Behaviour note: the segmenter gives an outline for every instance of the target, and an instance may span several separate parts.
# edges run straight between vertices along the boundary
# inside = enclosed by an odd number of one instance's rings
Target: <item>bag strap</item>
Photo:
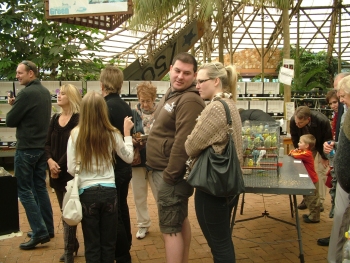
[[[75,173],[75,177],[79,175],[80,171],[81,161],[77,161],[76,164]]]
[[[134,123],[133,130],[133,134],[137,133],[136,132],[137,120],[138,119],[137,116],[138,114],[136,110],[134,109],[132,109],[132,118]]]
[[[221,100],[217,100],[220,101],[222,103],[225,109],[227,119],[227,123],[230,127],[232,124],[232,120],[230,112],[228,105],[224,100],[220,99]]]
[[[223,105],[226,113],[227,123],[229,127],[229,132],[231,135],[233,131],[232,124],[232,120],[228,104],[223,100],[221,99],[217,100],[220,101]]]

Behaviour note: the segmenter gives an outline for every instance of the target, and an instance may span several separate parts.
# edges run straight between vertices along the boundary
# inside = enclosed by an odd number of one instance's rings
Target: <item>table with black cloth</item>
[[[16,177],[14,177],[9,173],[2,167],[0,167],[0,227],[0,240],[6,237],[6,235],[11,236],[10,233],[16,233],[20,231],[19,222],[18,196],[17,193],[17,181]]]
[[[279,175],[270,173],[266,176],[253,175],[243,175],[246,189],[246,193],[273,194],[278,194],[289,195],[291,212],[293,218],[295,213],[295,224],[271,216],[265,211],[261,216],[240,220],[236,220],[236,216],[239,198],[236,198],[231,223],[231,232],[235,224],[239,222],[246,221],[263,217],[268,217],[278,221],[296,226],[298,238],[300,255],[299,254],[300,262],[304,263],[304,257],[302,245],[302,240],[300,224],[297,205],[296,195],[313,195],[315,190],[315,186],[309,177],[300,177],[300,174],[308,174],[303,163],[289,156],[285,156],[279,159],[283,166],[279,168]],[[244,194],[241,209],[241,215],[243,212]]]

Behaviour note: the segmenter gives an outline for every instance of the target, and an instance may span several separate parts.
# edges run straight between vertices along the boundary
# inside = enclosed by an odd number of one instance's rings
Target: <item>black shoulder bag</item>
[[[224,106],[226,114],[229,131],[228,130],[229,141],[223,154],[216,154],[211,146],[210,146],[203,151],[194,165],[188,176],[187,182],[194,187],[209,194],[219,197],[225,197],[238,195],[245,192],[245,188],[240,163],[237,154],[232,136],[232,120],[229,108],[226,102],[222,100],[219,100]]]

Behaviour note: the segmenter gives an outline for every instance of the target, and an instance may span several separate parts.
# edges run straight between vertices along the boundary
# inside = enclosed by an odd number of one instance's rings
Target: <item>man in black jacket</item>
[[[116,162],[114,171],[115,175],[115,179],[118,195],[118,215],[117,238],[115,258],[117,263],[131,263],[130,251],[132,239],[130,218],[127,200],[129,185],[132,175],[132,171],[131,164],[126,163],[117,155],[115,155]],[[128,116],[132,116],[132,112],[130,106],[125,101],[121,99],[120,94],[123,82],[123,73],[119,68],[112,66],[107,66],[101,73],[100,79],[102,92],[107,104],[109,113],[109,117],[111,124],[119,130],[124,136],[123,132],[124,118]]]
[[[329,162],[323,151],[323,143],[327,141],[332,140],[332,134],[330,122],[326,116],[320,112],[316,111],[312,111],[306,106],[301,106],[296,109],[294,116],[290,119],[290,131],[293,144],[295,148],[298,148],[298,143],[301,135],[308,134],[312,134],[316,138],[316,142],[314,154],[315,164],[315,169],[318,175],[319,179],[320,208],[323,212],[323,202],[325,198],[326,192],[326,188],[325,184],[329,167]],[[306,209],[302,202],[298,207],[300,209]]]
[[[15,174],[17,181],[18,196],[25,210],[32,231],[26,234],[31,238],[28,242],[20,244],[20,248],[25,250],[34,248],[39,244],[47,243],[54,235],[53,212],[46,186],[46,175],[47,159],[44,148],[51,115],[51,96],[49,90],[42,85],[38,78],[38,68],[32,61],[22,61],[18,66],[16,72],[16,77],[21,85],[26,87],[19,92],[16,98],[9,98],[8,103],[13,106],[6,116],[6,125],[9,127],[17,127],[16,136],[17,142],[14,160]],[[6,211],[1,212],[6,214]]]

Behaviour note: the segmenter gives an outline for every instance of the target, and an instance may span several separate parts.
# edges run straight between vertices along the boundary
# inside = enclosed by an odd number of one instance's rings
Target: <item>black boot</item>
[[[64,229],[64,246],[65,248],[64,255],[61,256],[60,261],[63,260],[63,262],[68,263],[72,263],[74,262],[74,258],[73,253],[77,254],[79,247],[79,243],[76,237],[76,231],[77,227],[75,226],[70,226],[63,221]]]
[[[298,209],[300,210],[304,210],[308,208],[307,207],[305,203],[304,198],[301,203],[298,205]]]
[[[77,256],[77,254],[79,247],[79,243],[76,237],[75,239],[75,246],[74,248],[75,256]],[[65,262],[65,253],[63,253],[60,258],[59,261],[60,262]]]

